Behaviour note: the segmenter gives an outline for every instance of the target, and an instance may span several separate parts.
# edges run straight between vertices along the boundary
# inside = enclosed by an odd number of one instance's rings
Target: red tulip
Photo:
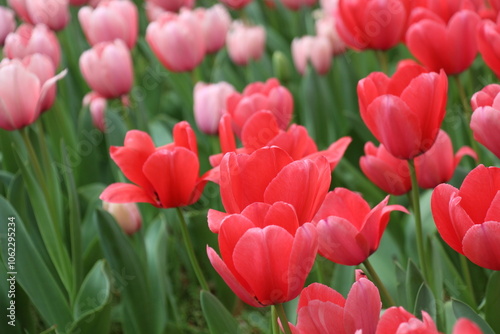
[[[2,46],[8,34],[14,31],[16,27],[16,24],[14,16],[14,12],[8,8],[0,6],[0,46]]]
[[[121,39],[131,49],[135,44],[137,38],[138,28],[138,10],[134,3],[128,0],[115,0],[102,2],[94,9],[89,6],[84,7],[79,10],[78,16],[81,26],[90,45],[93,46],[101,42],[112,42],[116,39]]]
[[[386,148],[395,157],[403,159],[411,159],[431,148],[436,138],[445,115],[448,85],[446,74],[442,71],[438,73],[424,73],[425,69],[416,65],[406,65],[398,68],[392,78],[388,78],[384,73],[375,72],[360,81],[357,88],[361,116],[367,126],[373,134]]]
[[[423,322],[407,311],[402,307],[392,307],[384,312],[378,324],[376,334],[406,334],[410,333],[427,334],[440,334],[438,331],[434,322],[427,312],[422,311]]]
[[[498,207],[500,203],[498,193],[500,189],[500,168],[492,167],[487,168],[480,164],[467,175],[459,190],[448,184],[442,184],[436,187],[432,195],[431,206],[434,219],[439,233],[446,243],[455,250],[465,256],[478,265],[489,269],[500,270],[500,219]]]
[[[295,66],[298,72],[303,75],[305,73],[308,63],[310,62],[317,73],[321,74],[325,74],[330,70],[332,59],[332,47],[329,40],[327,38],[320,36],[305,36],[300,38],[295,38],[292,42],[292,54]]]
[[[251,60],[256,61],[260,59],[264,53],[266,38],[266,32],[263,26],[250,26],[246,25],[240,21],[233,21],[228,32],[226,39],[226,43],[229,56],[234,63],[238,65],[247,65]]]
[[[413,55],[423,64],[431,70],[436,72],[442,69],[449,75],[460,73],[470,67],[477,54],[476,30],[481,18],[475,11],[467,10],[461,10],[457,12],[447,21],[442,19],[432,11],[424,8],[416,8],[412,13],[410,19],[410,24],[406,34],[406,44]]]
[[[202,82],[198,82],[195,86],[194,91],[194,114],[197,126],[203,132],[209,134],[217,134],[218,130],[218,125],[225,109],[226,100],[228,96],[235,92],[234,86],[226,82],[222,82],[215,84],[206,84]]]
[[[257,307],[282,303],[294,299],[299,294],[314,263],[317,251],[317,234],[313,225],[309,223],[299,226],[299,220],[292,205],[282,202],[275,202],[274,204],[258,203],[253,203],[240,214],[233,214],[224,219],[221,224],[218,239],[222,260],[212,248],[207,246],[208,257],[214,268],[238,297],[248,304]]]
[[[405,33],[408,16],[410,12],[410,2],[407,0],[339,0],[336,25],[339,34],[348,46],[360,50],[369,49],[386,50],[392,48],[401,41]]]
[[[291,326],[292,334],[353,334],[359,330],[364,334],[374,334],[377,326],[381,309],[381,302],[379,292],[377,288],[372,282],[365,278],[358,277],[353,285],[346,300],[341,294],[327,286],[317,283],[312,284],[302,290],[297,308],[298,317],[296,326]]]
[[[9,0],[10,5],[22,19],[24,21],[32,25],[43,24],[52,30],[56,31],[61,30],[67,25],[70,19],[69,6],[69,0]]]
[[[371,210],[369,205],[360,195],[345,188],[337,188],[333,191],[328,193],[323,203],[312,221],[317,227],[319,238],[319,253],[333,262],[345,265],[357,265],[361,263],[377,250],[378,246],[389,220],[389,214],[393,211],[409,212],[401,205],[388,205],[389,196]]]
[[[252,0],[221,0],[219,1],[234,9],[240,9],[244,7],[249,4]]]
[[[498,136],[500,128],[500,121],[498,116],[500,115],[500,85],[496,84],[492,84],[487,86],[480,91],[474,94],[471,100],[471,104],[473,109],[470,126],[473,132],[475,139],[498,157],[500,157],[500,142]]]
[[[452,334],[483,334],[482,330],[473,322],[470,320],[466,318],[460,318],[454,325]]]
[[[424,8],[429,10],[441,18],[443,21],[448,22],[452,16],[461,10],[465,10],[478,11],[484,4],[484,0],[412,0],[414,8],[419,7]]]
[[[176,124],[173,131],[174,143],[156,148],[150,136],[142,131],[132,130],[127,133],[123,147],[111,146],[110,151],[111,157],[120,168],[127,178],[136,184],[124,183],[115,183],[107,187],[100,196],[101,200],[113,203],[123,203],[140,202],[149,203],[160,208],[170,208],[191,205],[199,199],[206,182],[203,178],[199,178],[199,164],[195,133],[186,121]]]
[[[489,20],[484,20],[479,24],[479,28],[477,34],[477,42],[479,51],[481,54],[484,61],[488,66],[495,74],[500,79],[500,51],[497,46],[500,42],[500,20],[495,23]]]

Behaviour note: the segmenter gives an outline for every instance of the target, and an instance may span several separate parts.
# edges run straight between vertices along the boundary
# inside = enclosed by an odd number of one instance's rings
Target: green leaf
[[[418,293],[423,283],[424,283],[423,276],[418,268],[414,262],[410,259],[408,262],[406,281],[406,287],[407,299],[408,305],[415,305],[417,298]],[[421,315],[415,314],[419,317]]]
[[[202,290],[200,293],[200,298],[201,306],[211,334],[234,334],[239,332],[238,327],[238,323],[230,313],[216,297],[209,292]]]
[[[485,320],[476,313],[473,310],[470,306],[466,304],[461,301],[453,299],[452,304],[454,313],[457,319],[462,318],[467,318],[476,323],[480,327],[484,334],[495,334],[495,333]]]
[[[486,293],[486,302],[484,307],[484,311],[486,320],[494,331],[497,333],[500,333],[500,319],[499,315],[500,305],[500,272],[497,271],[492,274],[488,282]]]
[[[396,284],[398,299],[397,301],[398,305],[401,305],[407,309],[409,309],[410,308],[407,302],[407,297],[406,284],[405,286],[406,280],[406,272],[399,263],[395,263],[396,277]]]
[[[426,311],[433,319],[436,319],[436,301],[433,295],[431,290],[427,284],[423,283],[420,288],[417,294],[413,314],[421,318],[422,311]]]

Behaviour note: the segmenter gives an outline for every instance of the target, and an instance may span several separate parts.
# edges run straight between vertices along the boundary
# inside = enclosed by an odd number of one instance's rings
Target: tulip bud
[[[221,82],[216,84],[206,84],[202,82],[198,82],[195,86],[194,91],[194,113],[197,126],[203,132],[209,134],[216,134],[218,130],[218,125],[226,106],[226,100],[228,96],[235,92],[235,90],[233,86],[225,82]]]
[[[0,46],[3,45],[7,35],[15,30],[16,25],[14,17],[14,12],[11,10],[5,7],[0,6]]]
[[[114,217],[116,221],[124,231],[127,234],[131,235],[141,228],[142,222],[142,218],[136,203],[111,203],[103,201],[103,209],[107,211]]]
[[[288,81],[291,77],[291,65],[289,60],[282,51],[275,51],[272,56],[272,60],[274,76],[279,80],[282,81]]]
[[[238,65],[244,65],[248,64],[250,60],[256,60],[260,59],[264,51],[266,36],[265,29],[261,26],[247,26],[239,21],[234,21],[232,24],[227,36],[227,46],[229,55],[232,61]]]
[[[228,12],[224,6],[218,4],[206,9],[200,8],[196,9],[196,13],[200,18],[202,22],[203,34],[204,32],[207,53],[213,53],[218,51],[225,45],[226,37],[231,22],[231,18]]]
[[[303,75],[309,61],[312,65],[318,74],[326,74],[329,70],[331,66],[332,54],[332,49],[329,41],[327,38],[319,36],[305,36],[301,38],[295,38],[292,43],[292,55],[298,72]]]
[[[68,24],[70,18],[69,7],[69,0],[9,0],[9,4],[24,21],[30,24],[36,25],[37,24],[43,24],[52,30],[56,31],[61,30]]]
[[[107,100],[98,94],[99,93],[92,92],[86,95],[83,100],[83,105],[88,106],[91,114],[92,121],[94,126],[102,132],[106,131],[105,117],[105,113],[107,106]]]

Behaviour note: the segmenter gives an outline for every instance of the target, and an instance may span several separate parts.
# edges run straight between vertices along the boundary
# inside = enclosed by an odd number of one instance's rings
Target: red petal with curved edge
[[[408,62],[404,63],[402,61],[398,63],[398,67],[396,71],[391,78],[387,88],[387,94],[395,95],[396,96],[400,96],[405,88],[409,85],[411,81],[419,75],[423,73],[427,73],[428,71],[426,68],[414,62]]]
[[[250,150],[253,151],[265,146],[280,132],[275,116],[269,110],[261,110],[252,115],[245,123],[243,126],[241,136],[243,145]]]
[[[384,313],[380,319],[377,327],[376,334],[396,334],[398,331],[398,327],[403,323],[405,323],[412,319],[416,319],[416,317],[410,313],[406,311],[403,307],[392,307],[387,309]]]
[[[145,163],[143,167],[144,173],[154,187],[163,208],[170,208],[190,205],[193,197],[193,193],[198,182],[199,162],[195,153],[183,147],[177,147],[173,150],[160,150],[151,155]]]
[[[290,204],[283,202],[277,202],[272,204],[269,209],[264,219],[264,224],[262,227],[273,225],[281,227],[288,231],[291,235],[295,235],[296,232],[299,227],[299,223],[294,207]]]
[[[407,164],[404,160],[393,158],[397,160],[397,166],[393,165],[375,156],[367,155],[360,158],[360,166],[363,172],[367,177],[367,178],[384,191],[390,194],[397,195],[405,194],[411,190],[411,180],[408,174]],[[401,169],[400,166],[407,166]]]
[[[112,203],[131,203],[135,202],[142,203],[150,203],[157,207],[160,207],[160,203],[156,202],[152,194],[148,194],[144,189],[135,185],[126,183],[115,183],[108,186],[101,194],[99,198],[104,201]]]
[[[214,268],[223,279],[226,283],[237,296],[246,303],[252,306],[257,307],[263,307],[264,305],[259,304],[255,299],[254,295],[250,292],[245,289],[235,277],[218,255],[211,247],[207,246],[207,252],[209,259],[211,263]]]
[[[477,108],[472,114],[470,126],[474,134],[474,138],[494,154],[498,157],[500,157],[500,139],[498,135],[498,130],[500,127],[500,111],[488,106]]]
[[[368,117],[367,113],[369,105],[378,97],[387,93],[387,89],[391,80],[384,73],[380,72],[374,72],[358,82],[357,91],[359,103],[360,110],[360,114],[363,120],[375,137],[378,137],[378,132],[373,132],[377,130],[373,122],[373,117]]]
[[[185,121],[181,121],[174,126],[173,131],[174,142],[176,147],[183,147],[193,152],[198,155],[196,136],[189,123]]]
[[[299,333],[310,334],[346,334],[342,325],[344,321],[344,309],[340,306],[330,302],[324,302],[317,300],[313,300],[306,306],[298,310],[298,318],[297,327],[301,332]]]
[[[330,145],[328,149],[311,154],[305,158],[312,159],[318,156],[324,156],[327,160],[330,166],[330,170],[333,171],[342,158],[347,148],[352,141],[351,137],[343,137],[338,140]]]
[[[292,124],[286,132],[282,131],[267,144],[270,146],[277,146],[283,149],[291,156],[293,160],[298,160],[303,158],[312,153],[317,152],[317,147],[313,139],[309,135],[306,128],[300,125]]]
[[[478,14],[471,10],[460,10],[452,16],[448,23],[446,34],[446,44],[441,47],[445,47],[446,52],[444,54],[446,61],[444,68],[448,75],[458,74],[470,67],[476,56],[478,51],[477,42],[477,29],[478,25],[481,20]]]
[[[207,216],[209,229],[214,233],[219,233],[220,227],[223,220],[225,218],[229,216],[229,214],[212,209],[209,209]]]
[[[234,248],[233,257],[234,264],[237,271],[246,281],[251,288],[259,302],[264,305],[271,305],[288,301],[288,283],[289,279],[288,274],[290,256],[294,239],[287,231],[282,228],[275,226],[269,226],[263,229],[253,228],[248,230],[240,239]]]
[[[434,190],[431,199],[431,208],[434,220],[438,231],[445,242],[451,247],[458,252],[462,253],[462,238],[457,235],[451,215],[450,208],[451,201],[457,196],[459,190],[448,184],[440,184]]]
[[[343,308],[345,304],[345,298],[340,293],[325,285],[318,283],[312,283],[307,287],[303,289],[301,293],[297,308],[299,312],[301,308],[310,304],[310,302],[316,300],[324,302],[330,302]]]
[[[452,334],[483,334],[482,330],[473,322],[470,320],[466,318],[460,318],[454,325]]]
[[[446,36],[447,32],[446,26],[444,22],[439,22],[429,19],[424,19],[414,23],[408,28],[406,35],[406,44],[411,53],[424,65],[433,71],[439,71],[446,63],[445,56],[443,53],[447,44]]]
[[[463,240],[463,252],[471,261],[480,266],[489,269],[496,270],[500,270],[500,222],[496,221],[489,221],[482,224],[475,225],[469,229]]]
[[[236,151],[236,144],[235,137],[234,133],[232,129],[232,120],[231,115],[226,113],[221,118],[219,124],[219,137],[221,149],[222,153],[232,152]]]
[[[382,306],[378,289],[372,282],[365,278],[361,278],[356,282],[353,285],[347,297],[345,306],[344,317],[344,326],[346,333],[353,333],[357,330],[361,329],[364,334],[375,334]],[[364,310],[361,313],[360,310]]]

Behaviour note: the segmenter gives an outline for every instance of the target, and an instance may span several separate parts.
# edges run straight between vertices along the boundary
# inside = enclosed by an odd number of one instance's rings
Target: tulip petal
[[[219,137],[221,150],[223,154],[228,152],[232,152],[236,151],[236,143],[233,130],[232,129],[232,122],[231,115],[226,113],[221,118],[219,122]]]
[[[301,332],[299,333],[310,334],[346,334],[342,325],[344,319],[344,311],[342,307],[330,302],[323,302],[318,300],[314,300],[298,311],[298,320],[297,327]]]
[[[318,283],[312,283],[307,287],[302,290],[298,304],[297,309],[299,310],[303,307],[307,306],[310,302],[314,300],[318,300],[324,302],[330,302],[343,308],[344,308],[346,300],[340,293],[333,289],[325,285]]]
[[[353,285],[347,297],[344,312],[344,326],[346,333],[353,333],[357,330],[361,329],[363,333],[375,333],[377,326],[382,305],[378,289],[372,282],[365,278],[361,278],[356,282]],[[363,313],[359,311],[363,309]]]
[[[420,62],[433,71],[439,71],[446,62],[442,50],[447,45],[446,40],[446,26],[444,22],[439,22],[429,19],[424,19],[416,22],[409,27],[406,34],[406,43],[409,50]]]
[[[441,184],[436,187],[432,194],[431,201],[431,207],[434,220],[438,231],[445,242],[458,252],[462,253],[462,238],[457,235],[450,212],[450,202],[457,196],[458,190],[452,186],[447,184]]]
[[[472,114],[470,126],[474,135],[474,139],[479,142],[498,157],[500,157],[500,140],[498,140],[498,129],[500,129],[500,111],[489,106],[477,108]]]
[[[482,330],[473,322],[470,320],[466,318],[460,318],[455,324],[453,328],[453,334],[483,334]]]
[[[318,156],[324,156],[327,160],[330,166],[330,170],[333,171],[342,158],[347,148],[352,141],[352,137],[343,137],[338,140],[330,145],[328,149],[311,154],[306,157],[308,159],[312,159]]]
[[[269,111],[265,110],[261,110],[252,115],[243,125],[241,136],[243,145],[252,151],[256,150],[267,145],[280,131],[275,116]]]
[[[468,232],[465,235],[463,241],[463,253],[474,263],[485,268],[495,270],[500,270],[500,222],[496,221],[488,221],[481,224],[477,224],[470,228]]]
[[[108,186],[101,194],[99,198],[104,201],[112,203],[131,203],[135,202],[144,203],[150,203],[158,207],[161,205],[149,194],[142,188],[132,184],[124,183],[115,183]]]
[[[219,233],[220,228],[221,224],[224,219],[225,218],[229,216],[229,214],[212,209],[209,209],[207,216],[209,229],[214,233]]]
[[[392,307],[387,309],[382,316],[379,321],[377,328],[376,334],[394,334],[398,333],[398,327],[403,323],[405,323],[416,317],[408,312],[402,307]]]

